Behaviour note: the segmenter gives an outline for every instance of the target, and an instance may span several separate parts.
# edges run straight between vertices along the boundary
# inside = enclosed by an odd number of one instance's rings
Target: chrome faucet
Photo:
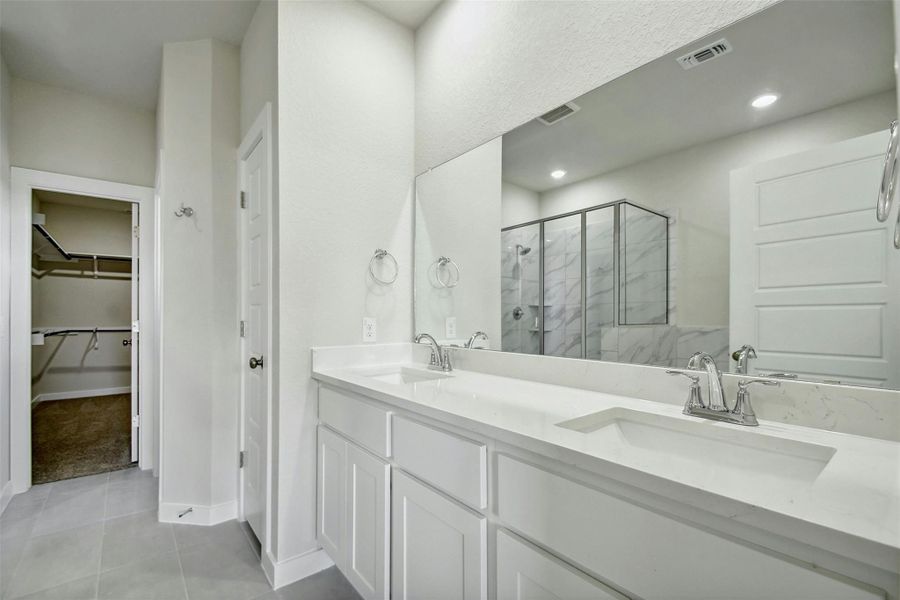
[[[432,350],[430,360],[428,367],[435,370],[440,370],[444,372],[448,372],[452,371],[452,366],[448,349],[442,348],[430,334],[424,333],[420,333],[414,337],[415,343],[422,343],[424,341],[430,344]]]
[[[732,358],[737,363],[735,372],[738,374],[748,374],[749,370],[749,360],[757,358],[756,350],[750,345],[743,345],[741,348],[732,353]]]
[[[486,342],[489,341],[488,335],[482,331],[476,331],[469,339],[465,345],[465,348],[469,349],[473,349],[475,343],[479,338],[485,340]]]
[[[738,389],[734,407],[730,409],[725,404],[722,391],[721,374],[715,364],[714,360],[706,353],[699,352],[692,355],[687,368],[696,371],[700,366],[704,367],[708,376],[711,400],[707,404],[703,400],[702,393],[699,383],[699,376],[695,374],[678,370],[666,370],[667,374],[685,376],[691,380],[691,386],[688,398],[684,406],[683,414],[722,421],[748,426],[758,426],[758,421],[750,402],[749,386],[757,383],[770,386],[780,386],[780,381],[763,379],[743,380],[738,382]]]
[[[709,401],[707,406],[710,410],[719,411],[728,410],[725,404],[722,385],[721,374],[712,356],[703,352],[696,352],[690,357],[687,367],[694,370],[700,370],[705,368],[708,376],[709,394]]]

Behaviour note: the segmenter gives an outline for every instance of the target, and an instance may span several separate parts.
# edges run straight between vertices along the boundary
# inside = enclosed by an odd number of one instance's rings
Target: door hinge
[[[137,415],[133,415],[132,418],[132,427],[138,427],[139,429],[140,425],[141,419],[139,414]]]
[[[242,320],[241,322],[240,320],[240,337],[245,337],[246,327],[246,322]]]
[[[239,468],[243,468],[245,463],[245,451],[240,451],[239,454]]]
[[[140,238],[140,226],[134,226],[133,229],[133,236],[136,238]]]
[[[246,209],[246,195],[244,191],[240,191],[240,206],[242,209]]]

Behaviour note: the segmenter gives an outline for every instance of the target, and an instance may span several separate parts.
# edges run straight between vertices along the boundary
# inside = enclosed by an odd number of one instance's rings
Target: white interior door
[[[249,149],[241,153],[241,219],[242,231],[241,254],[242,337],[242,397],[242,471],[241,482],[243,515],[260,541],[264,543],[266,515],[265,487],[267,479],[267,431],[269,380],[267,368],[269,336],[269,283],[268,228],[270,204],[269,199],[269,169],[268,142],[261,134]]]
[[[140,218],[138,204],[132,202],[132,250],[131,307],[131,320],[132,326],[130,350],[131,378],[131,462],[137,462],[139,458],[140,408],[140,372],[139,355],[140,333],[139,313],[140,307],[140,283],[139,279],[140,245],[139,230]]]
[[[891,246],[892,223],[877,223],[874,207],[888,135],[883,131],[731,172],[731,239],[730,348],[749,343],[755,347],[759,357],[750,364],[754,373],[788,372],[812,379],[897,388],[900,384],[900,256]]]

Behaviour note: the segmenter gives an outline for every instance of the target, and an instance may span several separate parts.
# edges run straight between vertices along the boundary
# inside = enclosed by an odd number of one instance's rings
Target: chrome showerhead
[[[532,249],[531,247],[527,247],[517,243],[516,247],[519,255],[522,256],[527,255]]]

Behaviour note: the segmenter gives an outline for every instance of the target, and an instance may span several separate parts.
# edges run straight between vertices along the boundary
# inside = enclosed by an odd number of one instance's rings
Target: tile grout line
[[[176,553],[176,557],[178,562],[181,579],[182,584],[186,600],[190,600],[190,596],[188,591],[181,554],[181,549],[178,543],[178,539],[175,533],[174,528],[175,524],[170,524],[173,528],[173,536],[175,543]]]
[[[102,569],[102,562],[103,550],[105,539],[105,537],[108,507],[109,485],[110,476],[108,472],[105,484],[106,489],[104,499],[104,505],[103,518],[101,521],[101,529],[100,544],[97,562],[97,570],[95,578],[94,597],[99,599],[100,591],[100,580]]]

